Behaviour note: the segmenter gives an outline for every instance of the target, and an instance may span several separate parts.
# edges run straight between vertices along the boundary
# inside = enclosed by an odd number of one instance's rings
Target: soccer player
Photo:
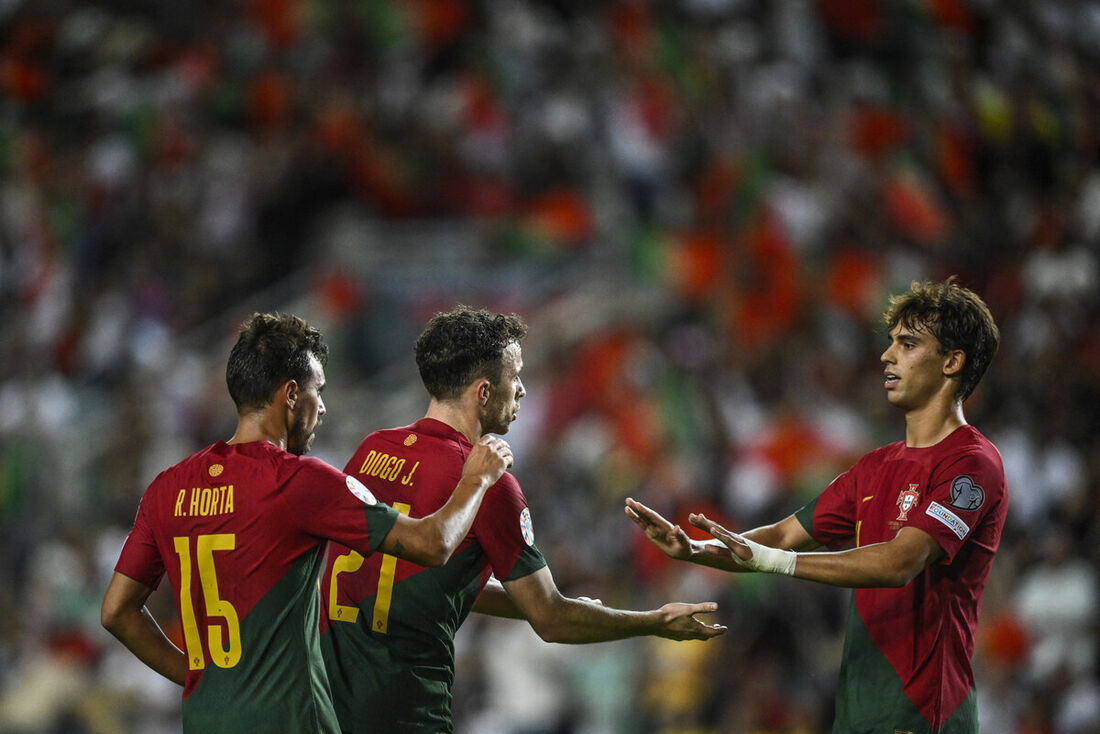
[[[962,404],[978,384],[997,349],[1000,335],[988,309],[979,296],[949,279],[944,283],[914,282],[907,293],[892,297],[884,316],[890,343],[881,356],[887,400],[905,413],[905,439],[874,450],[833,481],[818,498],[782,521],[737,534],[697,513],[689,521],[718,540],[695,541],[651,509],[628,498],[626,511],[655,545],[671,557],[731,571],[756,571],[780,574],[856,589],[849,618],[838,686],[833,734],[971,734],[978,731],[972,657],[980,601],[1000,539],[1008,502],[1002,459],[994,445],[965,421]]]
[[[529,508],[517,480],[506,472],[485,497],[469,536],[443,567],[428,568],[380,554],[365,559],[355,551],[331,543],[322,583],[322,649],[342,730],[355,733],[451,732],[451,687],[454,676],[454,635],[471,610],[503,616],[526,618],[543,640],[574,643],[605,641],[641,635],[655,635],[675,640],[706,639],[723,633],[724,626],[703,624],[692,615],[716,610],[716,603],[671,603],[652,611],[622,611],[585,599],[562,596],[535,542]],[[364,438],[345,470],[363,481],[379,498],[415,518],[433,512],[444,500],[472,446],[489,433],[505,433],[516,418],[525,391],[519,374],[523,366],[520,343],[528,328],[519,317],[461,307],[433,317],[416,342],[415,356],[430,402],[426,417],[407,427],[377,431]],[[499,580],[486,587],[491,573]]]
[[[437,512],[415,521],[378,502],[359,482],[318,460],[303,457],[326,410],[321,397],[327,349],[319,332],[295,316],[256,314],[248,320],[228,359],[227,384],[240,416],[234,437],[210,446],[161,473],[146,490],[102,604],[102,624],[152,669],[183,686],[183,731],[188,732],[337,732],[338,728],[320,654],[316,586],[324,539],[337,539],[366,555],[378,550],[426,565],[442,565],[467,533],[484,493],[512,463],[508,444],[495,438],[474,445]],[[168,640],[143,604],[167,572],[183,627],[184,652]]]

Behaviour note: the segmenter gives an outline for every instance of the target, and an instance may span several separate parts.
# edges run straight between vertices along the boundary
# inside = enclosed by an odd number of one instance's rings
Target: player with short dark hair
[[[716,610],[716,604],[668,604],[652,612],[612,609],[586,598],[565,598],[557,588],[545,560],[535,543],[530,511],[516,478],[506,472],[487,494],[468,537],[444,566],[428,569],[379,554],[367,559],[336,543],[330,545],[326,570],[322,577],[322,649],[342,730],[355,733],[452,732],[451,691],[454,675],[454,635],[471,610],[503,616],[525,617],[544,640],[577,643],[604,641],[640,635],[656,635],[672,639],[708,639],[725,630],[696,620],[692,615]],[[407,427],[377,431],[364,438],[345,470],[359,477],[378,497],[414,517],[432,512],[443,500],[470,447],[488,433],[507,433],[526,393],[520,377],[522,358],[520,342],[528,330],[520,318],[461,306],[432,318],[416,343],[416,361],[431,398],[426,417]]]
[[[161,473],[146,490],[102,604],[102,624],[150,667],[183,687],[183,728],[185,732],[338,732],[319,649],[316,579],[323,561],[323,540],[339,540],[367,556],[377,550],[428,565],[442,565],[466,534],[485,493],[511,463],[511,451],[503,440],[490,438],[473,447],[437,512],[415,521],[378,502],[359,481],[318,460],[304,457],[325,410],[322,394],[327,351],[321,333],[296,316],[257,313],[247,321],[227,363],[227,385],[239,412],[236,432],[229,441],[219,441]],[[169,576],[183,629],[185,652],[172,645],[143,604],[166,572]]]
[[[975,389],[997,349],[1000,334],[983,300],[951,279],[941,283],[914,282],[908,292],[893,297],[883,317],[891,340],[881,357],[888,401],[905,412],[906,439],[874,450],[833,481],[818,498],[780,522],[737,534],[698,514],[690,516],[692,524],[712,534],[718,541],[698,542],[646,506],[628,498],[626,512],[668,556],[726,570],[777,573],[854,589],[838,686],[833,734],[974,734],[978,729],[972,658],[980,603],[1004,524],[1008,499],[1002,460],[995,446],[964,420],[962,401]]]

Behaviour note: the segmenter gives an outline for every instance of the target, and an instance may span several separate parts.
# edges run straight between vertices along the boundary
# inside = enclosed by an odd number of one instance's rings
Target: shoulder
[[[872,450],[862,456],[851,469],[856,470],[863,470],[875,467],[897,456],[899,453],[904,451],[905,446],[904,441],[897,441],[882,446]]]
[[[517,494],[522,496],[522,490],[518,481],[511,473],[505,472],[493,487],[497,491],[512,494]]]
[[[341,479],[345,476],[344,472],[318,458],[310,457],[289,455],[287,460],[284,461],[284,465],[292,472],[305,473],[311,476],[316,476],[335,477]]]
[[[953,462],[964,462],[970,465],[1003,474],[1003,460],[999,451],[993,443],[976,429],[971,426],[960,427],[957,439],[944,449],[944,459]]]
[[[508,507],[527,506],[527,501],[517,480],[512,474],[506,472],[501,477],[490,489],[485,498],[484,505],[489,506]]]

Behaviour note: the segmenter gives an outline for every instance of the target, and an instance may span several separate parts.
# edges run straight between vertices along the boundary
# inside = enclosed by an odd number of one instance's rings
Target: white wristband
[[[793,551],[767,547],[742,536],[740,537],[752,550],[752,558],[744,563],[755,570],[763,572],[790,576],[794,574],[797,554]]]

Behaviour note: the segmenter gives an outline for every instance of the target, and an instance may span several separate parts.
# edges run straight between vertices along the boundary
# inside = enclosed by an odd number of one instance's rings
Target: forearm
[[[464,476],[444,506],[428,517],[436,519],[438,537],[448,559],[469,532],[486,492],[492,483],[482,477],[468,477]]]
[[[420,519],[411,519],[401,515],[379,548],[384,552],[425,566],[439,566],[447,562],[455,550],[469,532],[486,491],[492,483],[484,477],[463,476],[445,505],[435,512]]]
[[[839,552],[813,552],[797,554],[793,576],[835,586],[851,588],[902,587],[911,581],[924,566],[924,562],[910,563],[902,562],[885,542]]]
[[[532,620],[531,625],[544,641],[568,644],[582,644],[618,640],[636,636],[656,634],[662,627],[663,616],[661,610],[643,611],[622,610],[603,606],[594,602],[562,597],[554,606],[553,611],[537,622]]]
[[[155,620],[146,608],[128,610],[113,619],[104,626],[137,657],[153,670],[179,685],[184,685],[188,669],[186,655],[167,638]]]

